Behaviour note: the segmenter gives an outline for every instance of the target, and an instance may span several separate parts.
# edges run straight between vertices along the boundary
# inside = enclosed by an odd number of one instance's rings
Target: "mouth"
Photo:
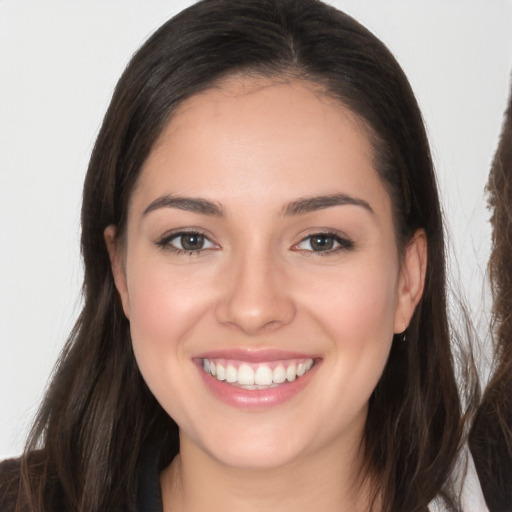
[[[220,400],[229,406],[248,410],[259,410],[285,403],[301,393],[308,385],[314,377],[321,362],[320,357],[276,351],[230,350],[204,354],[194,359],[202,380],[209,391]]]
[[[284,384],[290,383],[303,376],[314,366],[314,359],[312,358],[253,363],[235,360],[217,359],[202,358],[202,365],[203,371],[217,380],[231,385],[240,388],[248,390],[262,390],[275,388]]]

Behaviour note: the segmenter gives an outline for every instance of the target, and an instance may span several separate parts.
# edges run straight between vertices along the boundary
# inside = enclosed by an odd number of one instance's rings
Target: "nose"
[[[291,296],[287,291],[285,274],[285,270],[267,254],[253,255],[248,254],[239,257],[236,262],[232,262],[223,279],[223,290],[222,295],[216,307],[217,320],[223,324],[235,326],[246,334],[253,335],[274,330],[291,322],[295,315],[296,309]]]

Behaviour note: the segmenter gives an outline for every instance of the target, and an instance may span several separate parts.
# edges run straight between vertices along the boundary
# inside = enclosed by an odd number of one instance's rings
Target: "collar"
[[[137,473],[137,477],[138,485],[134,512],[163,512],[163,508],[160,483],[160,465],[161,443],[155,443],[150,445],[143,451]]]

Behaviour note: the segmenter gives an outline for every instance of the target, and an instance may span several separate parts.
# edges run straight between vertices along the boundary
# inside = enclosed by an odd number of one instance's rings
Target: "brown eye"
[[[331,250],[334,246],[334,237],[327,235],[313,235],[310,239],[310,244],[313,251],[320,251]]]
[[[295,249],[308,252],[325,253],[327,254],[334,253],[341,250],[349,250],[354,248],[354,243],[348,238],[339,236],[338,234],[330,233],[315,233],[304,238],[300,243],[295,246]]]
[[[188,233],[182,234],[179,238],[182,250],[191,251],[199,250],[203,248],[205,243],[205,237],[198,233]]]
[[[188,232],[181,232],[166,236],[156,243],[156,245],[163,249],[169,250],[178,254],[186,254],[199,253],[211,249],[217,249],[220,247],[214,243],[207,237],[201,233],[192,231]]]

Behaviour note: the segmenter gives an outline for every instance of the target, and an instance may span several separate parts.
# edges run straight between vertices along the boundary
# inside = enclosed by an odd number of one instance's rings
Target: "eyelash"
[[[156,242],[156,245],[163,250],[169,251],[177,255],[186,255],[193,256],[209,250],[218,248],[218,246],[202,233],[198,231],[180,231],[172,234],[164,235],[160,240]],[[201,248],[193,250],[176,247],[171,243],[175,240],[186,236],[190,237],[194,236],[203,238],[204,242],[209,244],[214,247]]]
[[[309,256],[328,256],[341,251],[349,251],[355,248],[354,242],[346,236],[342,236],[336,233],[325,231],[327,232],[315,232],[305,237],[297,244],[293,248]],[[326,239],[330,239],[339,245],[330,249],[317,251],[313,249],[309,250],[299,248],[299,245],[309,240],[311,242],[315,237],[318,238],[322,237]]]
[[[219,247],[205,235],[198,231],[180,231],[180,232],[164,235],[160,240],[156,242],[156,245],[163,250],[169,251],[177,255],[186,255],[190,256],[197,255],[205,251],[218,248]],[[291,248],[309,256],[327,256],[340,251],[348,251],[355,248],[354,242],[347,237],[343,237],[336,233],[330,232],[316,232],[305,237],[297,244]],[[180,248],[172,245],[172,241],[186,236],[193,237],[200,237],[211,247],[204,247],[194,250]],[[301,244],[309,240],[311,242],[315,237],[330,240],[339,245],[326,250],[317,250],[319,251],[298,248]]]

